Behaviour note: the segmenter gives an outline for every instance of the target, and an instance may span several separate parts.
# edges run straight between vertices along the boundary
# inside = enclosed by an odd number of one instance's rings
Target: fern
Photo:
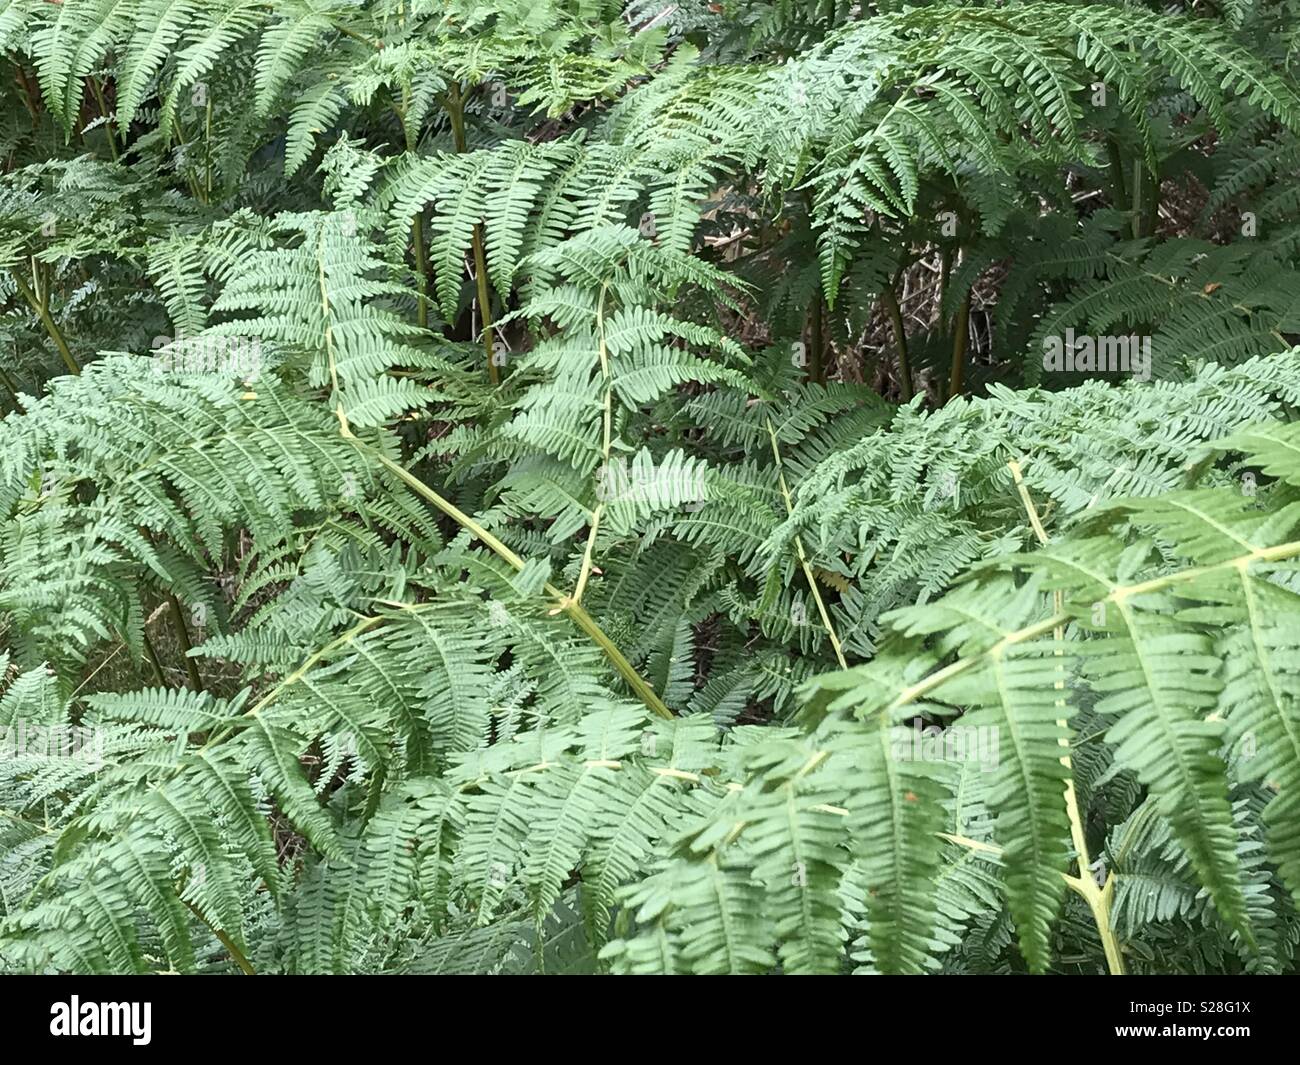
[[[996,5],[512,0],[257,4],[241,0],[0,0],[5,75],[0,150],[0,971],[79,973],[1290,973],[1300,941],[1300,577],[1300,351],[1293,4],[1269,1],[1210,10],[1023,0]],[[1067,338],[1103,343],[1149,341],[1150,364],[1064,363]]]

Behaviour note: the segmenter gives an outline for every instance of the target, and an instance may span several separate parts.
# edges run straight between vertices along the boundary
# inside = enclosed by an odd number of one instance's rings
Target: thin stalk
[[[193,648],[188,629],[185,623],[182,606],[174,593],[168,592],[167,596],[174,628],[179,642],[181,646],[191,689],[201,693],[204,689],[196,661],[190,654]]]
[[[46,299],[38,298],[15,267],[11,272],[20,293],[40,319],[48,335],[55,345],[66,367],[71,374],[78,376],[81,372],[81,367],[71,352],[61,331],[49,312]]]
[[[212,165],[211,134],[213,103],[211,94],[207,94],[205,117],[204,146],[205,164],[205,176],[204,185],[205,193],[203,201],[206,205],[210,200],[212,188]]]
[[[495,352],[493,322],[490,305],[490,295],[486,265],[482,227],[475,222],[472,232],[472,251],[474,262],[477,299],[489,380],[494,385],[498,384],[500,375],[494,359]],[[453,81],[449,86],[444,99],[457,153],[464,153],[467,147],[464,118],[464,105],[457,82]]]
[[[1160,180],[1158,172],[1150,173],[1144,169],[1142,158],[1134,160],[1134,169],[1131,231],[1134,238],[1148,237],[1154,234],[1158,216],[1160,189]]]
[[[1065,700],[1063,694],[1054,703],[1061,715],[1056,722],[1063,733],[1058,742],[1066,751],[1059,760],[1067,772],[1064,787],[1064,794],[1078,866],[1078,877],[1065,876],[1066,884],[1084,899],[1089,907],[1100,938],[1111,975],[1125,975],[1122,951],[1112,924],[1110,911],[1115,883],[1113,872],[1108,871],[1104,885],[1099,888],[1091,872],[1091,864],[1074,782],[1065,715]],[[1008,462],[1014,481],[1036,537],[1041,545],[1046,546],[1049,539],[1023,478],[1020,464],[1014,459]],[[1056,656],[1063,656],[1064,627],[1059,623],[1053,628]],[[1064,612],[1063,594],[1059,589],[1054,592],[1054,611],[1058,616]],[[1065,680],[1061,677],[1054,682],[1054,689],[1063,693]]]
[[[22,90],[25,104],[32,120],[31,125],[34,130],[39,123],[39,113],[35,102],[40,92],[34,93],[25,71],[21,63],[13,60],[15,64],[16,80]]]
[[[654,690],[636,671],[617,646],[580,604],[548,581],[542,588],[556,603],[552,613],[564,613],[601,648],[619,674],[642,701],[656,714],[668,720],[674,716]],[[343,426],[343,434],[361,451],[400,479],[419,495],[464,528],[517,571],[524,568],[525,560],[489,531],[400,465],[354,436]]]
[[[599,359],[603,384],[603,414],[602,467],[608,480],[612,435],[612,376],[609,365],[604,325],[604,303],[608,284],[601,287],[596,314]],[[579,575],[572,598],[575,605],[580,602],[593,566],[594,547],[605,505],[605,499],[599,499],[594,509]]]
[[[367,617],[332,641],[319,648],[307,657],[298,667],[276,684],[273,688],[248,710],[244,712],[243,717],[257,717],[262,710],[273,702],[285,691],[297,684],[320,662],[335,650],[352,642],[357,638],[386,620],[386,615],[377,614]],[[204,745],[205,749],[214,745],[231,733],[232,728],[228,726],[210,737]]]
[[[114,162],[118,161],[119,155],[112,122],[108,112],[107,104],[100,85],[97,79],[92,77],[88,79],[97,103],[100,113],[104,120],[104,128],[106,132],[108,145],[111,157]]]
[[[814,288],[809,327],[812,355],[809,365],[809,381],[823,383],[823,347],[824,343],[823,304],[822,284],[818,281]],[[805,188],[803,198],[807,222],[810,230],[814,213],[814,203],[811,191]]]
[[[949,681],[1010,648],[1040,637],[1071,620],[1071,614],[1061,610],[1006,635],[983,652],[959,659],[903,689],[881,712],[887,714],[911,704]],[[1269,548],[1255,548],[1245,554],[1216,563],[1172,572],[1137,584],[1115,586],[1097,602],[1120,604],[1128,599],[1160,591],[1179,584],[1225,573],[1229,570],[1241,570],[1257,562],[1275,562],[1300,557],[1300,541],[1292,541]]]
[[[345,26],[336,24],[332,27],[344,35],[365,45],[376,50],[382,50],[383,46],[382,41],[374,40],[360,33]]]
[[[423,218],[423,212],[419,211],[414,216],[412,222],[412,239],[415,253],[417,280],[417,323],[422,328],[428,328],[428,269]]]
[[[325,324],[324,331],[324,339],[333,398],[336,404],[335,412],[339,421],[341,435],[350,438],[352,435],[343,405],[338,377],[332,330],[332,313],[326,280],[323,253],[318,245],[318,283],[322,307],[322,317]]]
[[[482,335],[490,383],[494,385],[499,383],[500,375],[495,360],[495,334],[493,329],[490,305],[490,294],[483,245],[481,225],[475,224],[472,238],[477,294],[482,330]]]
[[[951,248],[942,248],[940,259],[940,272],[938,296],[938,304],[941,316],[944,300],[948,290],[953,256]]]
[[[880,297],[890,320],[898,353],[898,373],[900,392],[903,402],[909,402],[913,397],[913,391],[906,333],[900,305],[891,283],[884,288]]]
[[[168,687],[163,666],[146,628],[142,634],[145,651],[159,686],[164,688]]]
[[[969,335],[969,318],[972,292],[968,290],[959,307],[954,323],[953,347],[947,396],[948,400],[954,398],[962,392]]]
[[[417,323],[422,328],[428,328],[428,265],[425,247],[425,234],[422,208],[416,212],[412,219],[412,240],[416,265],[417,289],[418,294]],[[400,105],[395,104],[394,108],[403,130],[408,154],[416,151],[415,137],[406,122],[410,104],[410,85],[404,85],[402,91],[402,101]]]
[[[1150,177],[1150,189],[1146,207],[1142,213],[1141,222],[1141,236],[1150,237],[1154,235],[1158,219],[1160,196],[1160,178],[1158,173],[1152,173]]]
[[[823,300],[819,290],[813,296],[813,304],[810,315],[810,338],[812,350],[812,355],[809,366],[809,379],[816,383],[824,383],[823,350],[824,346],[823,325]]]
[[[1133,179],[1131,207],[1131,234],[1135,240],[1142,235],[1143,204],[1143,192],[1144,178],[1141,159],[1135,159]]]
[[[1126,184],[1123,158],[1118,142],[1113,138],[1108,138],[1107,143],[1108,165],[1112,179],[1112,197],[1115,209],[1122,212],[1129,210],[1129,199]]]
[[[257,975],[248,959],[229,935],[212,924],[199,909],[185,899],[180,899],[184,904],[214,935],[230,955],[243,974],[248,975]]]
[[[383,796],[383,791],[386,781],[386,768],[382,763],[376,767],[368,787],[366,802],[360,820],[362,826],[368,825],[377,811]]]
[[[0,382],[11,397],[15,410],[21,413],[24,409],[19,399],[15,384],[4,369],[0,366]]]
[[[194,176],[187,167],[184,178],[192,197],[196,202],[203,202],[204,198],[200,187]],[[179,113],[174,117],[174,129],[178,146],[183,147],[188,144],[183,123]]]
[[[795,544],[801,567],[809,586],[823,624],[841,669],[848,669],[840,643],[810,567],[801,539],[796,532]],[[780,488],[783,496],[787,515],[792,515],[793,511],[792,499],[784,476],[783,465],[778,443],[770,418],[765,419],[777,470]]]

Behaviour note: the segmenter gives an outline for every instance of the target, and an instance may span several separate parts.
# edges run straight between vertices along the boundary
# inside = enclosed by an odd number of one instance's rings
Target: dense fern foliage
[[[1300,930],[1300,80],[1294,0],[1175,4],[947,0],[926,4],[567,0],[0,0],[0,767],[0,972],[308,973],[1294,973]]]

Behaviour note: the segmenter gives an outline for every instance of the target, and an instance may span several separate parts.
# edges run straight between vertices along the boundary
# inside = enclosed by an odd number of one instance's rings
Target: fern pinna
[[[928,6],[579,0],[321,3],[0,0],[4,63],[0,192],[0,971],[296,973],[1280,973],[1293,971],[1300,934],[1300,347],[1296,177],[1300,112],[1290,0],[1204,7],[955,0]],[[1072,349],[1141,339],[1149,362],[1100,367]]]

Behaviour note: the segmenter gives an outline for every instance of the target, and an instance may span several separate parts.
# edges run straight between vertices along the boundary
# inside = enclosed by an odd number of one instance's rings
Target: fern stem
[[[914,394],[913,390],[905,326],[899,302],[891,282],[885,286],[880,297],[890,320],[898,353],[898,378],[901,397],[904,403],[910,402]]]
[[[1057,742],[1066,750],[1059,760],[1067,773],[1064,785],[1064,797],[1079,870],[1077,877],[1065,876],[1066,884],[1082,897],[1089,907],[1100,938],[1111,975],[1124,975],[1122,952],[1111,921],[1110,909],[1114,888],[1114,875],[1108,871],[1103,888],[1098,887],[1091,873],[1091,864],[1073,777],[1067,721],[1064,716],[1064,678],[1054,681],[1054,688],[1062,693],[1055,705],[1062,714],[1056,723],[1063,733]],[[1039,543],[1046,547],[1049,537],[1023,479],[1020,463],[1013,458],[1008,463],[1021,500]],[[1063,656],[1064,627],[1060,624],[1054,626],[1055,656]],[[1054,593],[1054,611],[1058,616],[1064,611],[1063,593],[1058,588]]]
[[[796,530],[795,545],[801,567],[819,612],[820,618],[828,635],[841,670],[848,668],[840,643],[817,585],[815,577],[808,562],[801,539]],[[777,438],[770,418],[765,418],[787,515],[792,517],[793,511],[792,499],[784,476],[783,465]]]
[[[994,844],[977,840],[964,836],[947,833],[938,833],[939,837],[973,851],[984,853],[999,857],[1004,853],[1002,848]]]
[[[672,719],[675,715],[663,702],[650,684],[642,678],[616,645],[584,608],[577,604],[567,603],[561,607],[575,624],[600,647],[621,677],[652,712],[665,719]],[[549,583],[544,587],[548,593],[563,600],[562,593]]]
[[[809,318],[809,337],[812,353],[808,368],[808,380],[817,383],[824,383],[823,353],[824,337],[822,284],[816,283],[812,295],[812,305]],[[803,195],[803,201],[805,208],[805,222],[809,231],[812,232],[812,221],[814,214],[814,202],[811,190],[805,189]]]
[[[35,100],[39,97],[39,90],[34,94],[25,70],[22,65],[13,55],[8,56],[14,64],[16,73],[16,82],[22,90],[24,101],[31,118],[31,125],[34,130],[39,125],[39,114]]]
[[[88,79],[97,103],[100,113],[104,120],[104,127],[107,137],[107,142],[112,160],[116,162],[119,158],[119,153],[113,128],[113,124],[110,118],[105,98],[98,79],[92,77]]]
[[[593,567],[593,557],[594,547],[604,509],[604,502],[600,501],[594,508],[590,525],[589,532],[585,545],[579,576],[571,599],[576,605],[580,602]]]
[[[972,292],[968,289],[958,310],[954,324],[952,358],[947,395],[949,401],[962,393],[969,334],[969,320]]]
[[[417,324],[422,328],[428,328],[428,290],[429,284],[427,255],[425,248],[425,235],[423,209],[419,209],[412,218],[412,241],[416,267],[416,275],[418,299],[417,310]],[[407,122],[410,105],[410,86],[404,84],[402,88],[402,99],[400,104],[394,104],[394,109],[404,134],[407,153],[416,153],[416,139]]]
[[[363,44],[370,48],[377,50],[382,50],[383,46],[382,41],[378,41],[370,38],[348,27],[341,24],[332,24],[332,28],[346,36]],[[274,5],[267,5],[273,8]]]
[[[1145,182],[1141,159],[1135,159],[1133,179],[1131,209],[1132,213],[1131,222],[1131,232],[1134,240],[1143,236],[1145,213],[1143,202],[1144,188]]]
[[[165,673],[160,659],[146,628],[142,633],[144,649],[159,686],[164,688],[168,686],[166,680]]]
[[[199,909],[187,900],[181,899],[184,904],[214,935],[230,955],[243,974],[248,975],[256,975],[254,968],[240,948],[229,935],[212,924]]]
[[[942,310],[948,291],[952,265],[953,253],[951,247],[946,247],[941,250],[940,259],[940,275],[938,284],[937,303],[941,317]]]
[[[182,652],[191,689],[201,693],[204,689],[196,660],[190,655],[193,648],[181,605],[174,593],[168,592],[167,596],[174,627]]]
[[[901,690],[881,712],[888,713],[910,704],[956,677],[1003,653],[1009,648],[1039,637],[1072,620],[1072,615],[1063,610],[1007,634],[983,651],[957,660]],[[1099,602],[1116,603],[1138,596],[1152,593],[1182,583],[1222,573],[1228,570],[1247,568],[1255,562],[1277,562],[1300,556],[1300,541],[1293,541],[1268,548],[1257,548],[1246,554],[1216,563],[1173,572],[1133,585],[1117,585]]]
[[[1140,235],[1144,237],[1150,237],[1154,236],[1159,217],[1159,210],[1161,186],[1159,172],[1155,171],[1150,174],[1150,188],[1146,206],[1142,213],[1140,221],[1141,225]]]
[[[343,402],[339,384],[336,359],[334,349],[332,325],[332,313],[326,280],[322,242],[318,240],[317,249],[318,281],[324,325],[324,338],[333,399],[336,405],[334,409],[340,425],[340,434],[348,438],[352,438],[351,432]]]
[[[809,368],[809,379],[814,382],[820,384],[824,383],[823,349],[824,345],[823,302],[822,295],[818,292],[814,295],[810,318],[810,337],[812,352]]]
[[[375,770],[369,783],[366,801],[361,817],[362,826],[369,824],[378,809],[384,793],[384,787],[387,781],[386,765],[380,764]]]
[[[422,328],[428,328],[428,271],[423,218],[422,212],[417,212],[412,221],[412,238],[416,263],[417,287],[417,324]]]
[[[1111,172],[1112,180],[1112,198],[1115,209],[1122,212],[1129,211],[1129,203],[1125,177],[1123,157],[1117,141],[1113,137],[1107,139],[1108,166]]]
[[[206,205],[210,202],[212,186],[212,153],[211,142],[213,103],[212,96],[208,93],[206,102],[204,134],[204,195],[201,201]]]
[[[608,475],[611,452],[612,428],[612,377],[609,366],[607,345],[604,326],[604,304],[608,286],[608,282],[601,287],[596,313],[599,359],[604,389],[603,399],[602,460],[604,472]],[[594,508],[579,575],[572,598],[574,604],[579,605],[593,566],[594,547],[606,502],[602,497]]]
[[[499,372],[494,359],[495,352],[489,289],[485,258],[482,228],[480,224],[475,223],[472,230],[472,251],[474,262],[477,299],[482,329],[482,339],[486,358],[489,380],[494,386],[499,383]],[[457,82],[453,80],[444,96],[445,106],[450,122],[456,153],[465,153],[467,146],[464,118],[464,105]]]
[[[650,710],[667,720],[675,716],[650,685],[642,678],[616,645],[583,607],[550,582],[546,582],[543,590],[557,602],[554,612],[563,612],[602,649],[618,673]],[[516,570],[524,569],[525,560],[492,533],[399,464],[355,437],[344,425],[341,431],[357,448],[400,479],[419,495],[473,535]]]
[[[284,691],[296,684],[318,663],[335,649],[349,643],[358,636],[386,620],[386,615],[377,614],[366,618],[338,637],[318,649],[306,658],[296,669],[281,680],[266,694],[261,697],[243,716],[248,717],[255,717]],[[212,746],[230,734],[232,727],[228,727],[214,734],[204,743],[204,749]]]
[[[204,201],[200,188],[193,174],[187,169],[184,175],[184,179],[194,200],[201,203]],[[177,142],[178,146],[183,147],[189,143],[187,139],[182,121],[178,113],[174,120]]]
[[[10,395],[16,411],[22,412],[24,409],[19,399],[17,390],[15,384],[3,367],[0,367],[0,383]]]
[[[496,386],[499,382],[500,376],[495,360],[495,337],[490,306],[490,294],[483,246],[482,227],[475,223],[472,234],[472,242],[475,265],[476,284],[482,331],[482,337],[490,383]]]
[[[28,303],[41,321],[48,335],[55,345],[66,367],[71,374],[78,376],[81,372],[81,367],[71,352],[61,331],[49,312],[47,299],[38,298],[22,277],[16,267],[11,272],[19,292]]]

